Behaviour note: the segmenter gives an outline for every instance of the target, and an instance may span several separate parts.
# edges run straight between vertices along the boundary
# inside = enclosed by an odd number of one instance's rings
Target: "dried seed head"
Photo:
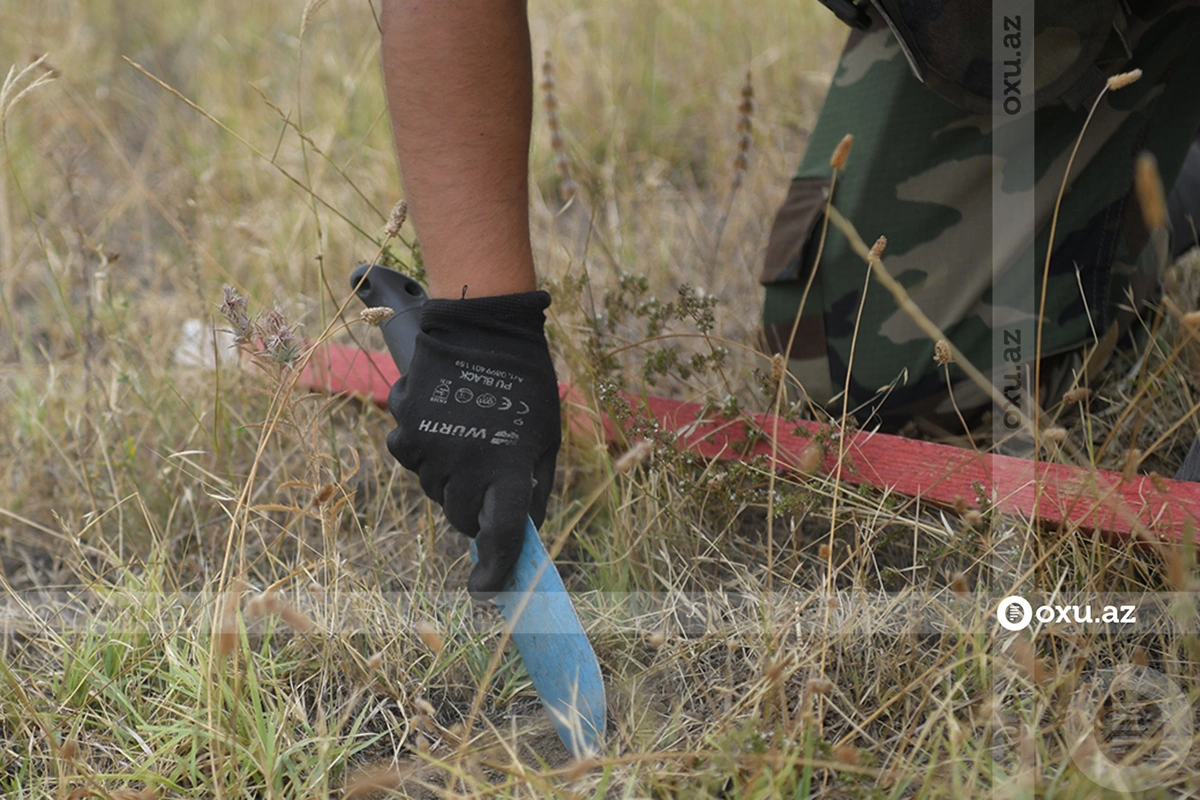
[[[145,788],[141,790],[125,789],[121,789],[109,792],[104,796],[111,800],[156,800],[158,795],[156,790],[149,788]],[[92,797],[100,797],[100,795],[88,791],[87,796]]]
[[[1064,403],[1071,404],[1084,401],[1090,398],[1092,391],[1087,387],[1080,386],[1070,390],[1063,395],[1063,399]]]
[[[1129,85],[1139,80],[1143,72],[1139,69],[1134,70],[1110,76],[1107,80],[1107,90],[1114,91]]]
[[[1200,327],[1200,311],[1189,311],[1182,315],[1181,322],[1186,326],[1194,328]]]
[[[378,671],[382,665],[383,657],[383,652],[381,651],[371,656],[366,663],[366,667],[368,671],[373,672]]]
[[[754,110],[754,93],[751,70],[747,70],[744,81],[740,90],[740,101],[737,106],[740,117],[744,119],[749,125],[749,119]]]
[[[1012,644],[1012,656],[1014,664],[1027,676],[1032,677],[1035,670],[1036,655],[1030,642],[1025,638],[1016,638]]]
[[[955,595],[960,598],[966,597],[969,592],[969,585],[965,575],[961,572],[958,572],[953,575],[951,582],[951,588]]]
[[[880,235],[872,246],[869,252],[869,260],[874,261],[879,261],[887,244],[887,237]]]
[[[252,340],[251,322],[248,313],[248,300],[239,294],[233,286],[225,285],[223,289],[223,301],[219,311],[230,325],[236,342],[241,344],[248,343]]]
[[[742,185],[744,174],[748,166],[748,155],[752,142],[751,132],[753,127],[752,118],[754,107],[753,99],[754,95],[751,72],[747,69],[744,82],[740,91],[740,100],[737,106],[738,115],[736,127],[737,137],[735,155],[733,161],[733,174],[732,183],[734,189]]]
[[[321,506],[328,502],[334,495],[336,488],[333,483],[325,483],[318,489],[314,495],[313,501],[313,505]]]
[[[1124,481],[1132,481],[1137,475],[1137,471],[1142,459],[1142,451],[1137,448],[1130,448],[1126,455],[1122,475]]]
[[[977,714],[973,715],[973,719],[981,721],[990,721],[998,712],[1002,704],[1001,700],[993,696],[983,697],[983,701],[979,705]]]
[[[956,496],[953,501],[952,507],[957,514],[961,516],[969,510],[970,506],[966,499],[961,496]]]
[[[1068,433],[1064,428],[1055,426],[1045,429],[1042,433],[1043,438],[1054,443],[1059,444],[1066,440]]]
[[[258,600],[261,604],[262,613],[267,614],[274,614],[280,611],[282,601],[277,593],[273,591],[267,591],[257,596],[254,600]]]
[[[383,306],[366,308],[360,311],[360,319],[369,325],[379,325],[391,318],[395,314],[395,310],[389,307]]]
[[[568,177],[563,180],[560,184],[559,190],[561,199],[564,203],[568,202],[575,197],[578,191],[578,187],[574,180]]]
[[[416,629],[421,640],[427,648],[431,650],[434,654],[439,654],[443,648],[444,644],[443,638],[435,626],[426,621],[422,620],[417,622]]]
[[[299,356],[301,347],[299,333],[299,325],[292,325],[278,308],[259,313],[252,324],[258,339],[262,340],[262,348],[257,355],[264,355],[282,365],[291,366]]]
[[[305,634],[311,631],[314,626],[313,622],[305,615],[294,607],[280,601],[278,612],[281,619],[294,630],[301,634]]]
[[[30,63],[27,69],[40,68],[44,75],[50,78],[54,78],[59,76],[61,72],[49,59],[48,53],[40,53],[35,51],[30,53]]]
[[[388,239],[394,238],[398,236],[407,217],[408,211],[408,205],[406,199],[401,199],[396,203],[391,212],[385,230],[385,234]]]
[[[768,681],[775,684],[779,683],[782,677],[787,664],[785,658],[771,660],[765,667],[764,674]]]
[[[427,755],[430,751],[430,745],[428,740],[422,733],[418,732],[415,737],[416,750],[423,755]]]
[[[966,512],[963,516],[964,523],[969,527],[973,528],[978,527],[983,520],[982,512],[972,509]]]
[[[1146,228],[1150,231],[1155,231],[1166,226],[1167,210],[1163,186],[1154,155],[1146,150],[1138,155],[1135,167],[1135,191]]]
[[[841,607],[840,600],[834,596],[830,596],[826,601],[826,606],[832,609],[837,609]]]
[[[1137,666],[1144,667],[1148,666],[1149,660],[1147,651],[1140,646],[1135,646],[1132,651],[1130,661]]]
[[[807,691],[809,695],[823,696],[831,694],[834,691],[835,687],[831,680],[821,677],[809,679],[806,686]]]
[[[307,0],[302,13],[300,26],[299,39],[303,41],[305,32],[318,11],[324,6],[327,0]]]
[[[840,171],[844,169],[853,143],[853,135],[847,133],[838,144],[833,152],[830,160],[830,164],[833,169]]]
[[[632,447],[620,456],[615,462],[614,467],[618,473],[627,473],[631,471],[644,461],[651,455],[653,448],[652,444],[647,440],[640,440]]]
[[[772,355],[771,364],[771,383],[777,385],[782,381],[786,371],[786,363],[782,353],[776,353]]]
[[[559,194],[563,203],[569,202],[578,193],[578,186],[573,179],[557,112],[559,102],[555,90],[551,52],[548,48],[544,53],[544,60],[542,64],[543,79],[541,85],[544,95],[544,102],[547,115],[547,125],[550,131],[550,147],[555,154],[555,168],[560,177]]]
[[[218,657],[225,658],[232,654],[237,646],[238,635],[237,616],[241,598],[241,591],[226,593],[216,615],[217,630],[215,646]]]
[[[646,638],[646,644],[653,649],[661,648],[665,643],[666,639],[665,634],[660,630],[649,633]]]
[[[811,442],[800,455],[796,467],[799,472],[806,475],[811,475],[816,473],[822,464],[825,454],[825,449],[824,445],[818,442]],[[822,545],[824,548],[828,545]]]
[[[413,704],[418,716],[430,720],[434,717],[436,712],[432,704],[422,697],[419,697],[414,700]]]
[[[58,749],[58,753],[61,758],[68,761],[74,760],[78,754],[78,747],[75,741],[68,739],[61,744]]]
[[[858,749],[849,744],[844,744],[833,748],[832,755],[835,760],[850,765],[858,765],[860,761]]]
[[[934,359],[937,364],[942,365],[947,365],[953,362],[953,355],[947,340],[941,339],[935,343],[934,354]]]
[[[247,602],[244,611],[245,617],[249,620],[256,620],[266,615],[261,594],[253,597]]]
[[[830,546],[826,543],[819,544],[818,553],[819,558],[824,560],[828,560],[831,554],[831,550]]]

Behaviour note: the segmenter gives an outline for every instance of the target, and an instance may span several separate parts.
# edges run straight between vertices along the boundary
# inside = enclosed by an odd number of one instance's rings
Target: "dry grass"
[[[370,795],[628,797],[972,796],[991,791],[1089,797],[1109,791],[1088,779],[1077,721],[1100,670],[1127,663],[1168,676],[1196,708],[1198,663],[1192,554],[1119,547],[974,511],[942,512],[907,498],[853,489],[820,474],[770,475],[759,465],[705,464],[647,444],[623,461],[577,430],[568,435],[546,531],[572,531],[562,561],[609,681],[611,727],[605,753],[572,763],[551,731],[514,653],[477,697],[499,636],[497,613],[465,598],[466,548],[383,449],[386,415],[348,400],[300,396],[285,358],[202,361],[226,283],[249,298],[247,317],[274,309],[307,336],[380,345],[358,308],[341,320],[351,264],[376,255],[419,272],[419,250],[384,233],[399,192],[383,106],[374,20],[366,3],[236,4],[222,0],[192,7],[16,2],[0,10],[0,69],[17,68],[0,100],[4,137],[0,214],[0,557],[7,600],[0,666],[0,788],[9,797],[309,797]],[[789,406],[780,373],[767,378],[750,352],[761,297],[754,278],[767,230],[802,150],[844,33],[816,3],[630,2],[610,6],[553,0],[532,6],[535,53],[553,52],[559,150],[538,115],[533,153],[535,249],[555,296],[553,337],[563,376],[602,395],[615,384],[756,410]],[[1190,377],[1200,374],[1193,325],[1200,271],[1194,261],[1176,266],[1165,306],[1109,383],[1055,418],[1056,436],[1120,470],[1137,447],[1142,471],[1176,464],[1196,423]],[[1015,589],[1059,604],[1131,597],[1144,614],[1135,630],[1041,626],[1035,638],[999,634],[994,601]],[[1185,758],[1150,795],[1195,794],[1198,762],[1189,730]],[[1152,758],[1128,742],[1106,739],[1099,749],[1139,764]],[[176,355],[189,319],[203,332],[182,364]],[[753,122],[739,119],[747,73],[753,75]],[[1168,731],[1160,711],[1138,730]],[[483,711],[472,730],[464,722],[477,698]]]

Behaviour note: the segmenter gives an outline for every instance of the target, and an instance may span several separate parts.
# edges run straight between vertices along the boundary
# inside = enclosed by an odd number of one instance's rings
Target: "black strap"
[[[871,24],[871,20],[865,6],[860,4],[854,0],[819,0],[844,23],[859,30],[868,30]]]
[[[1076,111],[1092,102],[1104,87],[1107,79],[1103,72],[1093,63],[1087,69],[1074,84],[1069,87],[1061,96],[1064,103],[1071,111]]]
[[[1173,479],[1194,482],[1200,482],[1200,439],[1193,439],[1192,445],[1183,463],[1175,474]]]

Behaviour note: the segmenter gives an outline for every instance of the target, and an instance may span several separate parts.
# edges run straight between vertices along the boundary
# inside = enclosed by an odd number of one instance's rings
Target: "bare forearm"
[[[536,286],[529,237],[528,200],[528,153],[532,107],[532,72],[528,25],[524,0],[385,0],[383,7],[383,73],[404,188],[429,275],[431,296],[440,297],[475,297],[533,290]]]

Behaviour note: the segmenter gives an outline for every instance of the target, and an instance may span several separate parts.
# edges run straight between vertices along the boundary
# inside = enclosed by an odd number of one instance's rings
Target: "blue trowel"
[[[606,718],[605,693],[597,658],[564,585],[531,518],[527,520],[522,552],[503,589],[494,599],[504,617],[533,684],[562,742],[579,758],[599,751]],[[415,280],[384,266],[360,265],[351,276],[351,286],[367,307],[390,307],[396,314],[380,325],[387,348],[402,374],[408,369],[419,330],[420,310],[428,295]],[[478,561],[473,541],[470,555]]]

